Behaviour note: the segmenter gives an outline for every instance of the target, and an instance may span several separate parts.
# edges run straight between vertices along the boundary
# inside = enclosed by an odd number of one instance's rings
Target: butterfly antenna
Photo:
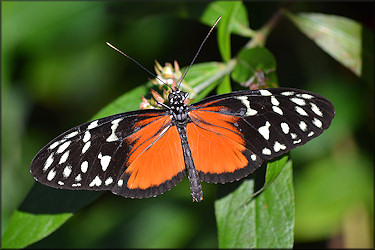
[[[182,82],[190,68],[193,64],[195,61],[197,57],[200,52],[201,49],[211,33],[219,21],[220,21],[221,17],[220,15],[218,19],[217,19],[212,27],[208,33],[205,38],[202,42],[197,52],[194,57],[189,66],[181,78],[178,84],[178,87],[179,89]]]
[[[165,85],[172,89],[169,85],[165,83],[166,82],[162,80],[156,75],[150,71],[149,70],[139,63],[134,59],[117,48],[108,42],[106,42],[106,44],[118,52],[126,57],[131,60],[143,69],[150,74],[155,78],[162,82]]]

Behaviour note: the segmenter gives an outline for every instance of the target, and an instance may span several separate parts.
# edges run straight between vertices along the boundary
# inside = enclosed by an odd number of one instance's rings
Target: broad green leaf
[[[68,220],[74,213],[94,200],[101,194],[99,192],[79,191],[62,190],[50,188],[37,183],[35,184],[21,205],[13,214],[4,232],[2,239],[2,247],[7,248],[23,248],[42,239],[52,233]]]
[[[220,16],[224,16],[229,8],[239,3],[239,6],[235,16],[234,16],[232,21],[230,23],[230,32],[243,36],[247,37],[251,37],[254,33],[249,27],[248,16],[247,11],[245,7],[241,2],[231,1],[217,1],[215,2],[211,2],[206,9],[202,15],[200,19],[203,23],[207,25],[212,26],[213,22]],[[220,21],[218,25],[221,26]]]
[[[359,23],[351,19],[339,16],[316,13],[300,13],[295,15],[289,12],[285,12],[287,17],[307,36],[311,39],[321,48],[335,59],[355,73],[357,76],[361,76],[362,70],[362,25]]]
[[[49,235],[49,234],[57,229],[70,218],[74,214],[68,213],[64,213],[56,215],[52,214],[43,214],[41,215],[22,212],[17,210],[13,214],[11,218],[7,228],[3,235],[2,240],[2,248],[23,248]]]
[[[215,202],[215,212],[218,228],[219,248],[289,248],[293,247],[294,210],[294,195],[292,179],[292,165],[290,161],[284,165],[277,179],[269,177],[269,181],[274,180],[265,191],[254,197],[254,180],[245,180],[238,189],[226,196]],[[284,158],[279,161],[285,161]]]
[[[240,83],[246,82],[258,72],[263,72],[268,80],[267,85],[272,86],[277,86],[276,61],[272,54],[265,48],[261,47],[255,47],[257,48],[244,49],[240,51],[236,58],[237,58],[238,62],[231,75],[233,80]]]

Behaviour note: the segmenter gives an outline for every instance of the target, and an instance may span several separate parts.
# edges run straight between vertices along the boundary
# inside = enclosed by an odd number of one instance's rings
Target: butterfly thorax
[[[176,122],[179,123],[184,123],[188,121],[188,106],[184,103],[188,95],[189,94],[182,91],[178,90],[174,91],[168,95],[168,100],[170,105],[170,109]]]

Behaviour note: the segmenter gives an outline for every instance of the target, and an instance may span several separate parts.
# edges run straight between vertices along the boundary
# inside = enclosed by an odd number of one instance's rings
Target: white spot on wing
[[[92,129],[98,126],[98,120],[93,121],[92,124],[91,122],[87,128],[88,129]]]
[[[301,97],[305,99],[311,99],[315,97],[309,94],[304,93],[302,94],[296,94],[296,96]]]
[[[111,134],[106,140],[107,142],[111,142],[119,140],[120,139],[116,136],[115,132],[118,126],[119,126],[119,123],[122,119],[123,121],[123,118],[119,118],[114,120],[110,123],[112,123],[111,130],[112,130]]]
[[[305,111],[305,110],[298,106],[295,107],[296,112],[303,116],[308,116],[308,115]]]
[[[282,115],[283,115],[283,111],[277,106],[272,106],[272,108],[274,112],[279,114]]]
[[[306,104],[305,100],[299,98],[293,97],[294,98],[290,98],[290,102],[291,101],[297,104],[298,105],[302,106],[306,105]]]
[[[252,116],[257,114],[258,112],[250,107],[250,103],[247,97],[245,96],[239,96],[235,98],[239,100],[243,103],[242,104],[246,107],[246,114],[244,115],[248,116]]]
[[[74,131],[70,133],[63,138],[68,138],[66,139],[71,138],[77,135],[78,133],[78,131]]]
[[[51,150],[55,148],[55,147],[59,145],[59,142],[57,141],[53,143],[52,143],[49,148]]]
[[[299,140],[293,141],[293,144],[297,144],[301,142],[301,139],[297,139]]]
[[[111,156],[107,155],[102,156],[101,152],[100,154],[99,152],[98,159],[100,159],[100,163],[102,167],[102,170],[105,171],[106,171],[107,168],[110,162],[111,158]]]
[[[96,176],[89,185],[89,187],[98,186],[98,187],[102,184],[102,180],[98,177],[100,176]]]
[[[81,185],[81,183],[76,183],[72,184],[72,187],[80,187]]]
[[[289,133],[289,129],[290,129],[288,124],[284,122],[282,122],[281,125],[282,130],[284,134],[288,134]]]
[[[256,156],[257,155],[253,154],[252,153],[251,158],[254,162],[256,160]]]
[[[117,184],[118,184],[119,187],[122,187],[123,183],[123,180],[119,180]]]
[[[280,94],[286,96],[290,96],[294,95],[294,92],[293,91],[285,91],[287,92],[283,92]]]
[[[271,155],[271,150],[267,148],[264,148],[262,151],[263,154],[266,155]]]
[[[271,103],[276,106],[278,106],[279,105],[279,101],[277,100],[275,96],[271,96]]]
[[[54,153],[51,153],[47,159],[44,166],[43,170],[44,172],[50,167],[53,162],[54,161],[53,156]]]
[[[69,146],[71,143],[71,141],[67,141],[59,147],[57,151],[57,153],[61,153],[65,151]]]
[[[64,178],[68,178],[72,172],[72,166],[66,166],[63,171],[63,173],[62,173]]]
[[[259,128],[258,130],[261,135],[267,140],[269,139],[269,132],[270,134],[269,128],[271,125],[267,120],[265,124],[265,125]]]
[[[90,132],[87,130],[84,135],[83,140],[84,143],[88,142],[90,140],[91,136]]]
[[[111,184],[112,182],[113,184],[113,178],[112,177],[108,177],[105,182],[106,187],[107,186]]]
[[[316,127],[321,128],[322,128],[322,122],[318,119],[314,117],[314,120],[313,118],[312,122]]]
[[[322,117],[323,115],[321,111],[317,105],[311,102],[310,104],[311,106],[311,110],[316,114]]]
[[[64,184],[64,182],[60,181],[58,181],[58,185],[63,186]]]
[[[314,132],[312,130],[308,135],[308,137],[310,137],[314,135]]]
[[[269,91],[264,89],[262,89],[260,90],[259,91],[262,96],[272,96],[272,93]]]
[[[53,169],[51,169],[47,176],[47,180],[50,181],[54,180],[53,179],[56,175],[56,171]]]
[[[305,132],[307,129],[307,125],[304,121],[300,121],[300,123],[298,124],[301,130]]]
[[[62,155],[58,164],[60,164],[65,163],[68,158],[70,151],[69,150],[67,151]]]
[[[91,141],[88,141],[88,143],[87,141],[82,149],[82,154],[84,154],[89,148],[91,144]]]
[[[77,181],[77,182],[82,180],[81,174],[79,174],[75,177],[75,181]]]
[[[88,169],[88,161],[85,161],[81,163],[81,169],[82,173],[86,173]]]
[[[285,150],[286,148],[286,146],[285,145],[280,143],[277,141],[275,141],[274,147],[274,151],[277,152],[281,150]]]

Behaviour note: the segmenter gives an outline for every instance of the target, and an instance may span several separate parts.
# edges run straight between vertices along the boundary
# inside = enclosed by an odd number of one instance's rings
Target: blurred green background
[[[2,2],[2,70],[1,75],[2,127],[2,190],[2,214],[1,225],[3,233],[13,210],[18,207],[35,182],[29,172],[29,164],[38,150],[56,136],[74,126],[87,121],[104,106],[125,92],[145,83],[150,76],[136,65],[108,47],[104,42],[109,41],[152,71],[155,58],[162,64],[178,60],[180,66],[188,65],[209,29],[197,20],[208,3],[164,2],[139,3],[135,2]],[[332,101],[336,109],[336,116],[330,129],[317,139],[291,153],[293,161],[296,204],[295,247],[373,247],[373,195],[374,107],[373,82],[363,81],[324,52],[298,30],[290,21],[285,18],[274,28],[265,45],[274,55],[277,61],[277,72],[280,86],[302,88],[320,93]],[[205,202],[198,204],[190,202],[189,183],[185,180],[172,190],[156,198],[141,200],[125,199],[106,193],[71,219],[53,234],[31,247],[88,247],[217,247],[217,237],[213,203],[216,198],[216,185],[204,184]],[[356,20],[373,31],[373,3],[304,3],[293,3],[288,9],[292,12],[318,12],[343,16]],[[282,3],[245,3],[248,11],[251,29],[259,29],[281,7]],[[221,61],[214,32],[203,48],[196,62]],[[232,55],[236,54],[247,42],[245,38],[233,35],[232,40]]]

